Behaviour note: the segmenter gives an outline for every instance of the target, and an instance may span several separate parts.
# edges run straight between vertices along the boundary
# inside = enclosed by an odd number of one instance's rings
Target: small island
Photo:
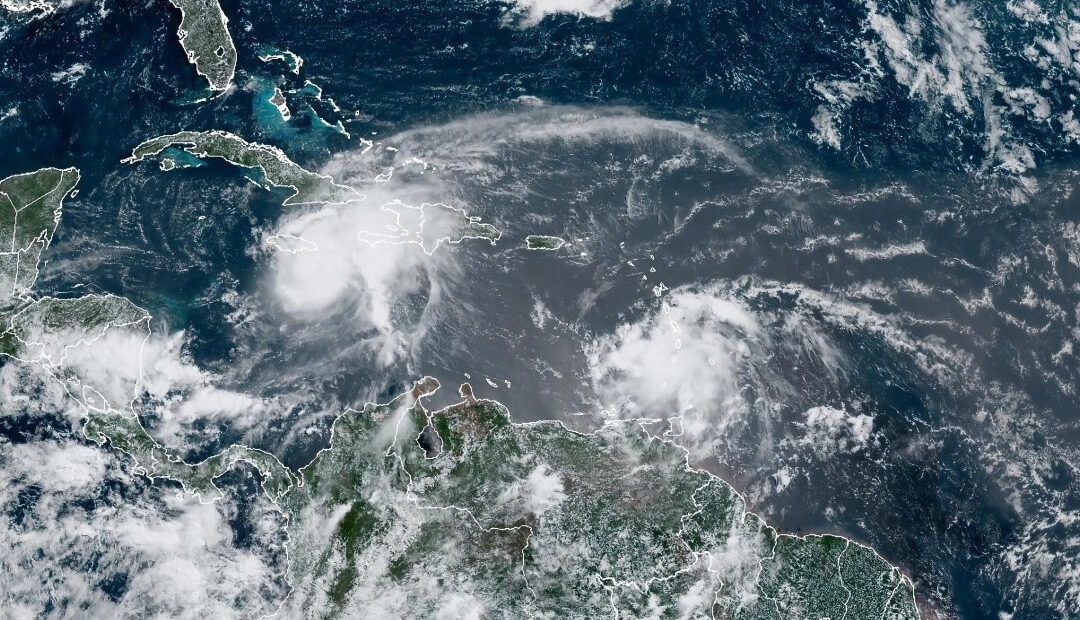
[[[526,237],[527,249],[532,250],[546,250],[550,251],[559,249],[568,243],[565,239],[556,236],[538,235],[529,235]]]
[[[296,54],[288,50],[281,50],[271,46],[263,45],[259,47],[258,56],[259,60],[265,63],[277,60],[284,62],[292,73],[298,75],[303,64],[303,59]]]

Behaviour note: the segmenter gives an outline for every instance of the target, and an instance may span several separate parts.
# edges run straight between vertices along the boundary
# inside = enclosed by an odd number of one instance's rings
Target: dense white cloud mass
[[[151,431],[157,439],[173,447],[182,446],[185,436],[197,422],[226,421],[237,431],[246,431],[264,420],[268,404],[261,399],[216,386],[220,378],[197,367],[185,352],[186,334],[182,331],[161,334],[150,331],[149,316],[139,311],[141,318],[132,322],[108,323],[89,330],[75,328],[59,329],[49,328],[30,314],[19,332],[24,345],[19,357],[59,379],[66,390],[85,406],[99,411],[131,409],[156,419]],[[74,420],[80,420],[85,413],[81,408],[73,407],[68,410]]]
[[[72,369],[82,380],[68,386],[69,390],[81,391],[86,401],[97,407],[126,407],[134,397],[136,387],[141,375],[140,355],[146,336],[145,325],[129,328],[108,324],[91,331],[74,328],[52,329],[35,320],[25,322],[26,328],[20,331],[23,347],[20,358],[40,365],[61,377],[65,369]]]
[[[406,230],[419,228],[419,214],[414,222],[399,222],[392,212],[362,202],[338,206],[330,206],[284,218],[278,225],[277,234],[301,237],[318,249],[295,253],[278,252],[275,256],[273,281],[280,304],[289,312],[300,315],[321,313],[346,300],[356,305],[357,318],[379,329],[392,329],[390,313],[393,300],[417,287],[424,272],[430,270],[435,258],[426,253],[423,246],[394,236],[406,234]],[[394,204],[391,196],[386,194],[386,204]],[[384,242],[373,242],[382,234]]]
[[[260,493],[242,515],[231,499],[209,505],[171,492],[166,487],[136,481],[119,454],[67,439],[49,439],[17,444],[0,443],[0,471],[6,482],[0,490],[0,507],[8,517],[0,525],[6,553],[0,556],[0,590],[7,617],[34,617],[50,607],[61,616],[76,614],[100,617],[212,616],[216,617],[255,616],[273,611],[283,599],[287,589],[281,577],[283,553],[280,516]],[[250,531],[247,542],[239,541],[228,520],[240,520]]]
[[[59,416],[69,412],[73,413],[72,421],[77,422],[82,416],[79,406],[68,399],[63,387],[58,381],[45,381],[38,369],[25,364],[5,363],[0,368],[0,402],[7,404],[0,408],[0,416],[34,415],[38,416],[55,415]]]
[[[185,437],[197,422],[227,422],[233,430],[246,431],[269,420],[271,405],[267,400],[218,386],[221,378],[196,366],[185,350],[186,334],[182,330],[168,335],[150,334],[141,350],[142,377],[138,385],[135,407],[140,413],[151,414],[157,419],[151,432],[159,441],[172,446],[183,445]]]
[[[538,25],[546,16],[558,14],[567,14],[606,20],[611,19],[614,11],[630,4],[630,0],[513,0],[513,7],[507,12],[507,23],[515,23],[522,27],[530,27]]]
[[[49,609],[60,615],[76,614],[103,617],[212,616],[216,617],[255,616],[275,610],[288,591],[282,576],[284,553],[281,515],[249,478],[244,500],[230,494],[222,501],[207,505],[159,482],[151,483],[133,474],[127,455],[79,440],[85,408],[70,395],[73,384],[51,380],[36,366],[8,360],[0,369],[0,400],[8,405],[1,414],[28,416],[15,427],[25,426],[27,441],[15,444],[0,438],[0,473],[6,482],[0,490],[0,510],[11,517],[0,523],[0,538],[5,539],[5,552],[0,559],[0,589],[3,606],[11,617],[33,617]],[[170,427],[178,430],[182,416],[190,422],[194,411],[241,407],[232,396],[209,385],[207,375],[198,371],[179,351],[184,335],[147,339],[145,332],[113,327],[91,341],[66,347],[58,360],[48,367],[54,374],[77,369],[85,387],[90,384],[126,405],[140,388],[143,399],[188,393],[192,397],[177,408],[162,409]],[[140,385],[139,360],[146,362],[145,382]],[[243,524],[244,540],[238,539],[232,524]],[[47,338],[37,352],[50,350]],[[47,439],[32,438],[42,431]]]
[[[428,305],[438,303],[445,280],[457,273],[456,258],[449,246],[468,240],[492,244],[499,238],[499,231],[468,215],[464,209],[441,203],[448,191],[436,181],[412,178],[402,181],[402,174],[384,180],[364,181],[365,200],[295,211],[282,218],[263,242],[273,250],[269,282],[276,302],[290,317],[310,322],[323,320],[329,315],[341,311],[353,334],[360,334],[380,362],[387,365],[405,356],[414,342],[423,335],[427,326],[408,306],[411,296],[419,294]],[[364,160],[363,152],[355,157]]]
[[[525,478],[515,482],[499,495],[498,502],[502,503],[513,502],[522,502],[527,508],[529,512],[542,518],[545,512],[559,506],[566,498],[564,486],[557,472],[552,471],[547,464],[541,463]]]
[[[823,318],[814,316],[811,306],[769,310],[766,304],[776,302],[775,291],[767,287],[748,289],[721,284],[704,288],[684,287],[667,292],[657,310],[639,320],[620,324],[614,332],[597,338],[586,346],[589,382],[598,399],[595,407],[611,417],[675,418],[671,432],[698,457],[714,456],[740,434],[752,429],[763,451],[774,448],[773,427],[781,422],[780,414],[806,398],[800,385],[810,377],[824,385],[837,386],[848,376],[848,361],[824,330]],[[850,426],[820,414],[825,409],[813,410],[801,424],[807,436],[814,435],[837,450],[864,445],[873,423],[869,416],[856,417]],[[829,313],[856,309],[834,304],[824,297],[814,299],[807,290],[807,301],[829,305]]]
[[[739,409],[738,371],[751,353],[751,343],[760,337],[760,326],[750,310],[739,302],[709,293],[684,290],[670,295],[656,315],[641,322],[620,325],[615,333],[593,342],[588,351],[591,378],[606,407],[611,407],[621,418],[636,415],[651,417],[683,416],[683,431],[697,438],[706,432],[704,425],[724,426],[725,413]]]

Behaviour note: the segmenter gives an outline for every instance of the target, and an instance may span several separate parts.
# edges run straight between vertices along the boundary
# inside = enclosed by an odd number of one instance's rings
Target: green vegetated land
[[[0,180],[0,308],[11,306],[28,293],[36,278],[41,254],[51,241],[59,221],[63,199],[69,195],[79,181],[79,172],[75,169],[46,168],[30,173],[10,176]]]
[[[227,20],[217,0],[169,0],[172,5],[181,10],[183,16],[177,33],[179,41],[189,60],[199,74],[206,78],[212,91],[219,92],[226,90],[234,77],[237,58],[237,53],[227,26]]]
[[[292,603],[302,610],[328,609],[328,615],[360,608],[432,614],[447,606],[446,590],[458,593],[493,617],[585,617],[868,618],[917,618],[910,582],[870,549],[836,536],[782,536],[746,510],[742,498],[716,476],[688,467],[684,449],[650,435],[636,422],[615,423],[591,435],[576,434],[555,422],[513,424],[501,404],[468,398],[459,404],[433,413],[414,402],[435,383],[429,379],[395,402],[346,413],[335,422],[332,445],[303,470],[304,485],[284,494],[282,505],[291,518],[290,574],[297,589]]]
[[[526,238],[527,249],[534,250],[556,250],[566,245],[567,241],[559,237],[542,235],[528,235]]]
[[[363,195],[352,188],[335,183],[330,177],[308,171],[293,162],[280,150],[271,146],[248,142],[233,134],[222,131],[192,132],[184,131],[147,140],[135,147],[130,157],[125,159],[124,163],[134,163],[158,155],[171,146],[199,158],[219,158],[238,166],[256,171],[260,177],[256,180],[265,186],[291,189],[291,194],[283,201],[285,205],[316,203],[339,203],[364,199]]]

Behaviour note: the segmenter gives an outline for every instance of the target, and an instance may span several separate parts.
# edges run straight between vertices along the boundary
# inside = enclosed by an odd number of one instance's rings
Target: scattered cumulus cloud
[[[70,85],[75,83],[85,76],[90,67],[83,63],[76,63],[65,69],[49,74],[53,82],[62,83]]]
[[[850,414],[842,409],[826,406],[816,406],[805,412],[805,421],[801,424],[806,434],[796,442],[800,445],[808,447],[820,458],[825,459],[841,453],[857,453],[868,447],[873,440],[874,421],[871,416],[864,414]]]

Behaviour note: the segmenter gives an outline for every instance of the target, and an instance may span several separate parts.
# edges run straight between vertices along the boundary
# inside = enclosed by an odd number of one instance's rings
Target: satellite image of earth
[[[0,618],[676,618],[858,620],[1080,618],[1080,2],[1052,0],[33,0],[0,1]]]

